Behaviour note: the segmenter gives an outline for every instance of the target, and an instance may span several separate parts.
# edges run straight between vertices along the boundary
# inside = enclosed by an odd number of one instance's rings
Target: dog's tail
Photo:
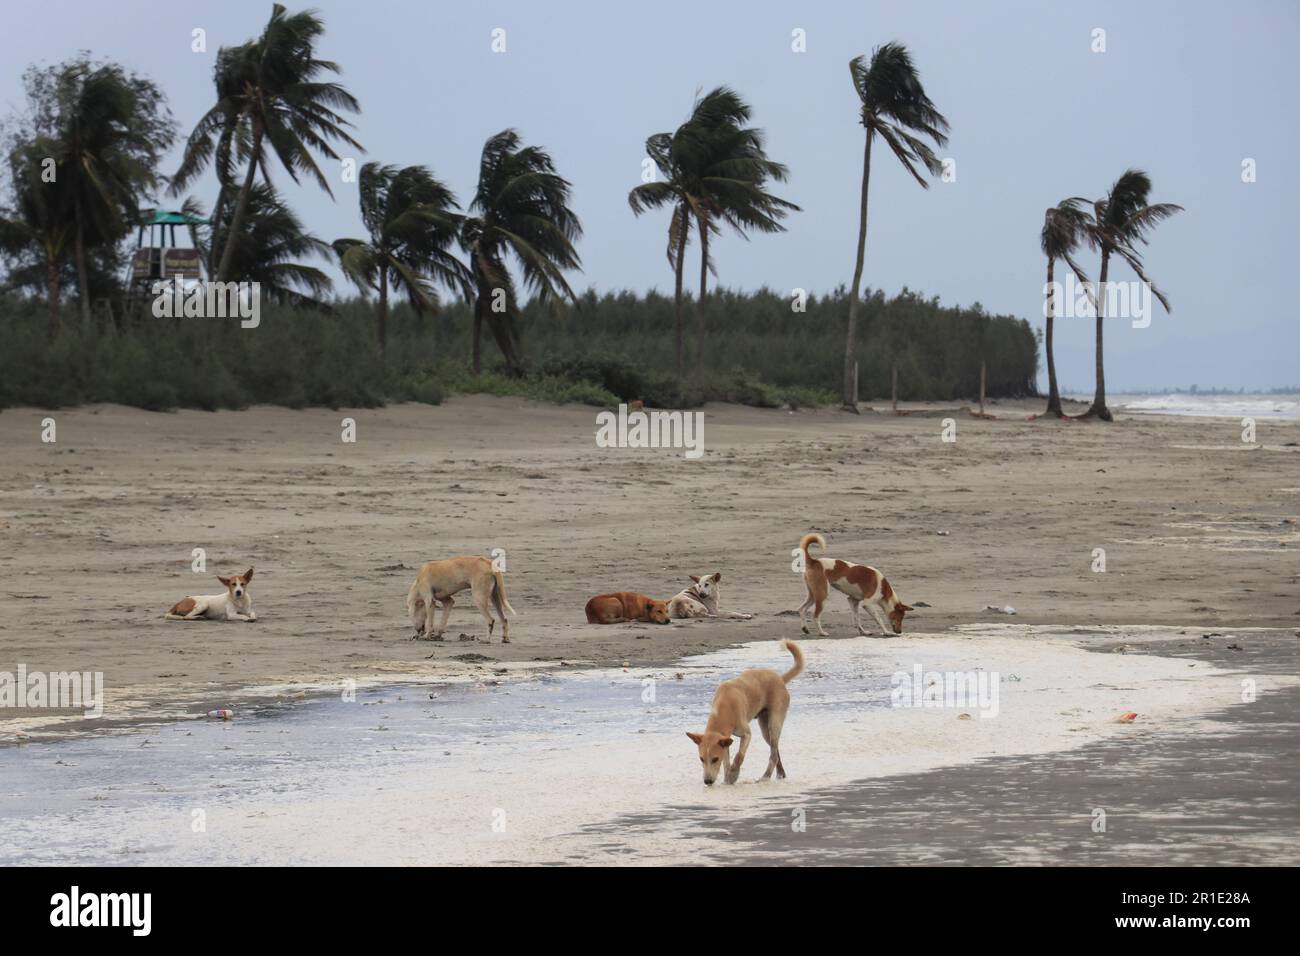
[[[805,561],[805,565],[810,564],[812,559],[810,554],[809,549],[812,544],[816,544],[820,550],[824,551],[826,547],[826,542],[823,536],[818,533],[808,533],[803,536],[799,543],[799,548],[803,555]]]
[[[507,612],[514,616],[519,616],[510,604],[506,595],[504,577],[502,571],[493,571],[494,582],[492,599],[500,618],[504,620]]]
[[[781,677],[783,683],[787,684],[804,671],[804,659],[803,654],[799,646],[794,642],[787,639],[782,641],[782,646],[790,652],[794,659],[794,666]]]

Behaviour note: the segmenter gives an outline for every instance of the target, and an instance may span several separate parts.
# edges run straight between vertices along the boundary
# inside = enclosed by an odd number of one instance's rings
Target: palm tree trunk
[[[1103,323],[1107,296],[1106,292],[1109,258],[1109,250],[1103,247],[1096,299],[1096,316],[1095,393],[1093,402],[1086,415],[1095,416],[1105,421],[1111,421],[1113,417],[1106,404],[1103,351]]]
[[[868,200],[870,169],[870,161],[873,132],[868,128],[865,139],[860,206],[860,221],[855,268],[850,292],[848,325],[844,363],[843,404],[846,409],[857,412],[857,399],[854,369],[855,357],[856,324],[862,273],[863,273],[868,219]]]
[[[1054,360],[1053,342],[1054,324],[1054,258],[1049,256],[1047,274],[1047,299],[1045,349],[1049,381],[1049,393],[1046,413],[1059,417],[1063,416]]]
[[[683,290],[684,260],[687,236],[687,227],[684,222],[679,237],[675,267],[675,312],[676,334],[676,363],[677,377],[679,381],[684,377],[684,340]]]
[[[699,223],[700,229],[701,259],[699,296],[695,305],[697,330],[696,357],[696,365],[697,371],[702,369],[704,353],[705,321],[704,316],[704,304],[707,293],[708,263],[708,223],[707,218],[701,218]]]
[[[388,271],[386,266],[381,265],[379,279],[378,328],[378,341],[380,357],[384,358],[386,354],[386,336],[388,312]]]
[[[217,281],[223,282],[228,281],[228,277],[233,261],[233,256],[249,203],[260,155],[263,135],[260,128],[255,127],[249,165],[230,224],[218,268]]]
[[[80,313],[83,327],[88,327],[90,323],[90,295],[81,200],[79,193],[74,200],[75,231],[74,250],[78,275]]]
[[[493,313],[488,319],[488,325],[501,352],[506,364],[506,373],[511,376],[517,375],[520,370],[519,358],[507,323],[508,313]]]
[[[225,206],[228,200],[228,186],[223,182],[220,187],[212,215],[212,225],[209,235],[209,247],[206,266],[206,270],[209,278],[214,277],[217,264],[218,264],[217,255],[220,248],[221,228]]]
[[[58,274],[58,266],[55,256],[47,250],[46,262],[47,301],[52,330],[57,330],[60,324],[61,313],[60,304],[60,288]]]

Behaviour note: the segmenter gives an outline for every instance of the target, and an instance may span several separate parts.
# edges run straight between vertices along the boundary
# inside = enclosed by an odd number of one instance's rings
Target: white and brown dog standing
[[[467,589],[471,589],[473,601],[488,623],[488,642],[490,642],[495,623],[492,611],[496,611],[503,628],[503,643],[510,642],[507,614],[516,614],[508,601],[502,572],[496,570],[486,557],[466,556],[425,562],[418,571],[416,579],[409,590],[406,605],[411,620],[416,629],[415,637],[439,638],[445,631],[453,602],[453,595]],[[435,631],[433,623],[434,613],[439,606],[442,610],[441,622]]]
[[[780,735],[789,709],[790,697],[786,685],[801,673],[804,667],[804,659],[799,645],[785,639],[781,644],[794,658],[794,666],[783,675],[769,669],[750,669],[718,686],[703,734],[687,732],[687,736],[697,745],[705,784],[711,786],[722,773],[727,784],[736,783],[752,736],[749,725],[756,717],[764,739],[770,746],[769,762],[761,780],[769,780],[775,768],[779,780],[786,777],[779,749]],[[739,736],[741,741],[734,763],[729,757],[734,736]]]
[[[173,606],[164,616],[169,620],[194,621],[204,619],[214,620],[255,622],[257,618],[252,609],[248,588],[255,569],[249,568],[244,574],[226,577],[218,575],[218,579],[226,588],[226,592],[216,595],[187,596]]]
[[[886,637],[891,628],[894,634],[901,634],[904,614],[914,608],[902,602],[883,575],[876,568],[832,558],[813,558],[808,549],[814,543],[823,551],[826,546],[825,539],[817,532],[803,535],[799,545],[804,561],[804,579],[808,595],[799,610],[802,631],[807,634],[806,612],[811,606],[814,611],[814,620],[819,636],[827,636],[820,621],[824,603],[832,587],[847,596],[854,625],[860,635],[869,635],[859,619],[859,606],[865,603]]]
[[[754,615],[746,613],[720,610],[720,586],[721,572],[717,572],[704,576],[689,576],[694,584],[675,595],[668,603],[671,617],[677,619],[690,619],[712,617],[742,620],[750,620]]]

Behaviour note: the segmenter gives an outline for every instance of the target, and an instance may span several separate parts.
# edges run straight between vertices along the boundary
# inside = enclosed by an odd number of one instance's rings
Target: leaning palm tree
[[[457,238],[462,219],[453,192],[422,165],[400,168],[372,162],[363,165],[358,181],[362,221],[370,239],[339,238],[332,244],[345,274],[360,288],[378,292],[377,330],[380,353],[385,352],[390,288],[404,293],[418,314],[437,310],[436,284],[441,283],[462,291],[467,300],[472,296],[471,276],[465,266],[448,251]]]
[[[61,146],[60,167],[70,179],[74,224],[73,253],[80,292],[80,309],[83,322],[89,322],[90,300],[87,248],[92,240],[111,245],[125,235],[134,216],[158,182],[156,164],[175,138],[169,114],[161,103],[158,88],[151,81],[127,74],[120,66],[76,61],[54,68],[53,86],[57,91],[57,125]]]
[[[695,147],[695,132],[684,124],[676,133],[657,133],[646,139],[646,152],[664,179],[643,183],[631,190],[628,197],[629,204],[636,216],[648,210],[671,206],[666,255],[675,277],[674,303],[675,321],[675,365],[678,379],[684,375],[683,281],[685,256],[696,198],[687,189],[684,156]]]
[[[866,131],[863,158],[859,230],[854,274],[850,291],[848,327],[844,363],[843,402],[846,409],[857,410],[854,374],[857,316],[867,233],[871,151],[875,136],[880,136],[905,168],[924,189],[929,184],[916,169],[918,162],[935,176],[943,169],[926,137],[938,147],[946,146],[949,124],[927,96],[906,48],[901,43],[889,42],[874,50],[869,63],[861,55],[850,62],[851,79],[861,103],[860,120]]]
[[[780,220],[790,211],[799,211],[799,206],[769,194],[764,187],[768,179],[784,182],[789,174],[785,166],[766,158],[763,131],[746,127],[752,108],[731,88],[719,87],[702,97],[697,97],[690,117],[675,132],[654,134],[646,140],[646,152],[664,179],[639,185],[629,192],[629,203],[636,216],[649,209],[672,206],[667,256],[675,275],[676,362],[679,379],[683,374],[683,281],[685,252],[693,219],[701,242],[700,294],[696,304],[697,332],[697,361],[702,360],[704,336],[703,302],[707,293],[708,274],[715,271],[708,247],[710,236],[719,234],[721,224],[730,225],[744,238],[748,229],[771,233],[785,230]]]
[[[1096,312],[1095,393],[1093,402],[1084,416],[1111,421],[1112,415],[1106,404],[1103,352],[1103,330],[1109,262],[1112,255],[1117,255],[1129,264],[1142,282],[1146,284],[1168,314],[1171,310],[1168,299],[1144,273],[1142,256],[1134,243],[1147,244],[1146,233],[1158,223],[1182,210],[1181,206],[1169,203],[1147,204],[1147,198],[1152,184],[1144,171],[1129,169],[1114,183],[1106,196],[1096,201],[1090,224],[1091,241],[1101,252]]]
[[[557,174],[550,154],[537,147],[524,147],[516,130],[507,129],[487,139],[482,152],[476,193],[460,229],[460,241],[468,256],[474,289],[473,368],[476,375],[481,369],[481,330],[485,318],[503,355],[508,373],[515,374],[521,369],[515,329],[520,307],[507,259],[515,259],[525,286],[540,302],[558,305],[563,297],[577,300],[563,273],[581,267],[574,243],[582,234],[581,222],[570,206],[571,184]]]
[[[332,160],[339,158],[330,144],[339,141],[361,151],[363,147],[346,131],[352,124],[337,111],[359,112],[359,102],[340,84],[319,79],[324,74],[341,72],[337,64],[314,57],[314,45],[324,31],[323,21],[311,10],[289,15],[283,5],[275,4],[270,20],[258,39],[218,53],[216,81],[219,101],[202,118],[192,134],[181,165],[171,184],[174,193],[183,190],[215,154],[219,160],[218,174],[223,186],[228,185],[220,167],[233,148],[236,157],[248,164],[222,241],[217,280],[228,280],[259,167],[268,181],[268,147],[296,183],[300,173],[308,174],[332,197],[329,183],[313,156],[313,150]]]
[[[321,269],[305,264],[302,260],[317,257],[332,258],[332,250],[328,244],[306,230],[301,220],[268,184],[256,184],[250,196],[240,243],[234,257],[232,271],[245,281],[258,283],[261,295],[269,300],[290,305],[328,308],[323,299],[332,289],[332,281]],[[195,229],[198,251],[205,259],[210,251],[211,236],[216,232],[216,223],[205,233],[200,226]],[[191,217],[203,219],[203,209],[194,199],[186,199],[180,211]]]
[[[786,182],[789,170],[782,164],[768,159],[765,152],[763,131],[745,126],[753,111],[736,92],[726,87],[719,87],[698,101],[690,122],[702,130],[703,154],[695,169],[688,169],[688,188],[695,200],[692,204],[700,241],[700,292],[695,304],[697,323],[697,366],[703,362],[705,332],[703,307],[707,293],[708,274],[715,271],[709,252],[709,235],[719,233],[721,224],[729,225],[745,239],[750,228],[767,234],[786,231],[781,221],[789,211],[800,211],[797,205],[773,195],[764,188],[768,180]]]
[[[1055,308],[1054,264],[1057,259],[1063,260],[1082,284],[1090,299],[1095,302],[1087,275],[1073,257],[1081,242],[1092,243],[1091,214],[1080,206],[1087,201],[1077,196],[1065,200],[1046,210],[1040,238],[1041,249],[1047,259],[1046,301],[1045,312],[1046,324],[1045,349],[1048,372],[1049,392],[1046,413],[1061,419],[1063,415],[1054,359],[1053,341]]]

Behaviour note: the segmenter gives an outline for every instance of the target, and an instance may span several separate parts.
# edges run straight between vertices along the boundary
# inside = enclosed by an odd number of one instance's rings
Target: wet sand
[[[691,826],[715,838],[694,862],[775,866],[795,858],[803,865],[882,865],[1296,866],[1300,861],[1300,805],[1294,797],[1300,778],[1300,684],[1291,683],[1200,717],[1148,723],[1142,714],[1128,732],[1058,753],[996,757],[928,772],[879,778],[826,789],[802,803],[807,828],[794,832],[788,807],[757,808],[739,816],[692,807]],[[1247,678],[1277,673],[1295,674],[1300,660],[1300,638],[1286,631],[1206,638],[1195,633],[1179,640],[1126,639],[1125,645],[1139,652],[1203,662]],[[678,827],[682,814],[625,816],[589,832],[592,839],[616,839],[611,835],[645,829],[665,836]],[[1099,653],[1113,653],[1118,645],[1110,640],[1089,647]]]
[[[799,605],[803,591],[789,552],[806,529],[827,534],[831,554],[877,564],[907,601],[927,603],[908,624],[929,634],[972,623],[1185,625],[1216,628],[1300,626],[1296,549],[1300,547],[1300,423],[1260,422],[1258,445],[1244,445],[1234,421],[1142,416],[1110,424],[1026,421],[1040,403],[994,403],[990,421],[955,413],[957,442],[941,441],[943,410],[913,405],[909,416],[707,407],[702,459],[686,460],[680,451],[596,448],[596,410],[486,397],[458,397],[439,407],[410,405],[359,411],[256,409],[240,412],[158,414],[110,406],[50,412],[14,408],[0,413],[0,669],[103,671],[108,703],[103,721],[0,718],[0,740],[82,731],[206,710],[249,690],[287,697],[348,679],[364,684],[540,665],[664,666],[686,655],[748,641],[799,635],[797,621],[778,612]],[[505,548],[514,644],[486,643],[482,619],[458,602],[445,643],[411,641],[403,607],[407,586],[421,560]],[[592,593],[630,588],[667,599],[697,573],[723,571],[723,606],[755,613],[754,621],[601,627],[584,623],[581,607]],[[182,595],[220,590],[213,576],[255,566],[255,624],[171,624],[161,614]],[[852,635],[844,602],[832,598],[824,621],[834,640]],[[41,419],[57,422],[57,443],[41,443]],[[207,551],[207,573],[189,570],[196,546]],[[339,440],[344,417],[356,420],[357,442]],[[1092,572],[1097,547],[1105,549],[1106,573]],[[987,605],[1016,607],[1010,619],[985,611]]]

